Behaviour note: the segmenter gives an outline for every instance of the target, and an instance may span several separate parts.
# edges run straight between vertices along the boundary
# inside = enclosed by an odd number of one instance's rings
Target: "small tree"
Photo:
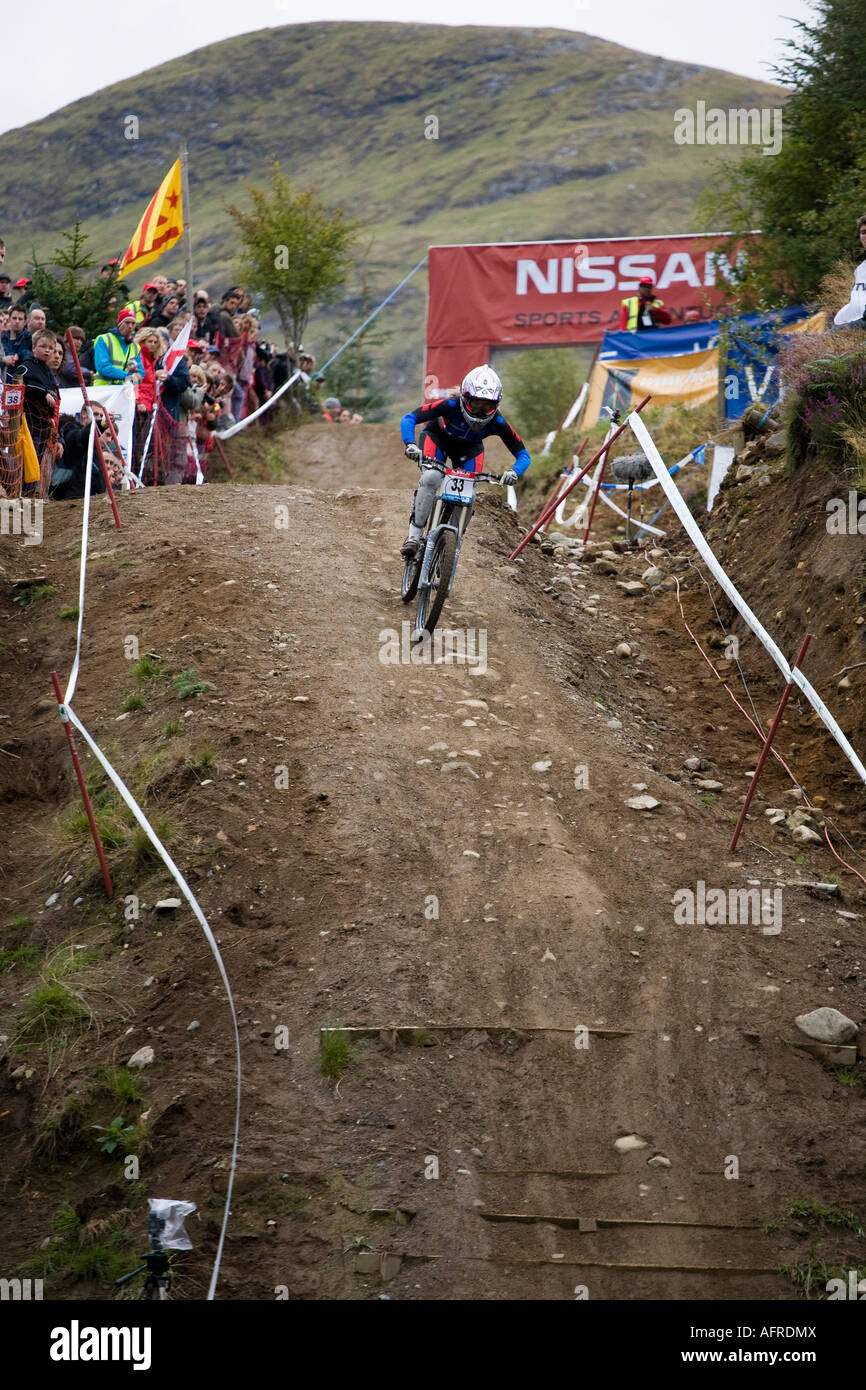
[[[557,428],[574,400],[586,375],[586,353],[572,348],[531,349],[507,354],[502,369],[506,414],[518,431],[528,438],[535,438]]]
[[[275,162],[270,190],[248,186],[251,206],[247,211],[232,204],[227,208],[237,227],[242,246],[240,269],[246,288],[261,295],[266,305],[277,312],[287,343],[301,345],[311,309],[316,305],[333,303],[351,268],[360,225],[342,209],[329,207],[319,200],[312,189],[293,190]]]
[[[121,298],[116,266],[110,276],[93,279],[86,275],[96,267],[96,262],[86,249],[87,235],[81,231],[80,223],[76,222],[73,231],[61,233],[65,245],[56,248],[51,261],[46,264],[40,263],[34,250],[31,277],[34,296],[45,310],[48,323],[56,331],[63,332],[71,323],[80,326],[89,338],[106,330],[115,319],[108,305],[113,295]]]
[[[747,261],[726,287],[726,300],[736,311],[760,310],[786,303],[807,303],[818,293],[821,279],[841,257],[863,258],[855,230],[856,218],[866,210],[866,116],[863,112],[863,73],[866,66],[866,29],[863,24],[862,0],[814,0],[815,22],[797,22],[798,37],[788,42],[789,56],[775,71],[790,93],[783,110],[783,141],[779,153],[769,158],[752,147],[740,159],[719,169],[699,203],[708,225],[722,225],[733,233],[727,248],[732,252],[744,244],[744,233],[759,227],[762,235],[749,243]]]
[[[378,345],[387,334],[377,333],[368,329],[357,337],[328,370],[326,376],[326,394],[338,397],[342,407],[361,413],[367,419],[382,418],[383,407],[387,404],[387,396],[378,388],[376,364],[369,350]],[[351,335],[352,327],[341,324],[338,328],[339,342],[343,342]]]
[[[393,330],[383,325],[382,319],[377,317],[339,356],[327,372],[326,394],[338,397],[343,407],[363,414],[366,419],[381,419],[389,397],[380,389],[381,349]],[[372,309],[366,274],[363,279],[359,316],[363,322]],[[353,331],[353,326],[338,324],[336,347],[347,341]],[[330,347],[325,355],[330,356]]]

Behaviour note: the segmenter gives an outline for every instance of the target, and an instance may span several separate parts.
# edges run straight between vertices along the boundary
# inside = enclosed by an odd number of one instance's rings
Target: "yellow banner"
[[[19,447],[23,460],[23,483],[28,484],[39,481],[41,476],[40,463],[30,433],[26,418],[22,410],[19,439]]]
[[[715,400],[718,392],[718,353],[715,347],[698,352],[678,356],[641,359],[615,359],[597,363],[591,379],[584,424],[589,428],[597,423],[603,405],[611,405],[628,412],[647,394],[653,395],[653,405],[668,406],[679,403],[691,409]]]
[[[121,271],[132,271],[155,260],[181,237],[183,231],[181,187],[181,166],[179,158],[171,168],[144,212],[122,262]]]

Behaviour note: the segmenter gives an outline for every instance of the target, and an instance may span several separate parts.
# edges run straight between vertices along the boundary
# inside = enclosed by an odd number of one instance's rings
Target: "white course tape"
[[[139,471],[137,476],[140,483],[143,483],[143,473],[154,429],[155,421],[159,406],[159,400],[156,398],[152,409],[150,422],[143,452]]]
[[[202,929],[215,960],[226,991],[232,1018],[235,1040],[236,1062],[236,1102],[232,1154],[222,1226],[207,1298],[212,1301],[215,1292],[229,1214],[238,1151],[241,1092],[241,1060],[239,1034],[235,1005],[227,974],[219,948],[212,931],[196,899],[181,872],[159,839],[142,810],[113,767],[77,717],[73,709],[67,705],[60,709],[80,733],[146,834],[181,890]]]
[[[599,494],[601,501],[622,518],[628,521],[628,514],[617,505],[604,490],[600,489]],[[637,522],[633,516],[630,521],[634,528],[649,532],[659,537],[664,537],[667,533],[647,523]],[[583,483],[588,487],[593,486],[588,478],[583,478]]]
[[[866,783],[866,769],[836,721],[800,669],[790,667],[785,657],[741,596],[714,555],[667,470],[659,452],[640,416],[632,412],[628,418],[631,429],[652,465],[667,497],[687,533],[709,569],[731,602],[758,638],[783,674],[787,682],[798,686],[830,732],[863,782]]]
[[[92,419],[88,446],[82,526],[78,623],[75,654],[60,712],[62,722],[71,722],[82,736],[174,878],[203,930],[224,985],[231,1013],[235,1040],[236,1064],[236,1099],[232,1154],[222,1224],[207,1299],[214,1299],[230,1209],[238,1151],[242,1075],[239,1033],[235,1004],[223,960],[213,933],[196,899],[179,869],[157,836],[144,813],[113,767],[77,717],[71,705],[79,671],[84,610],[92,466],[95,437],[95,423]]]
[[[559,526],[574,526],[584,519],[587,513],[588,500],[579,502],[570,518],[565,520],[565,493],[575,475],[580,469],[579,461],[576,456],[572,468],[562,478],[559,495],[561,499],[555,513],[554,519]],[[606,460],[606,454],[602,452],[599,458],[591,481],[588,486],[595,487]],[[611,424],[602,443],[606,444],[614,432],[615,426]]]
[[[570,517],[565,516],[566,499],[564,497],[557,509],[555,515],[555,520],[560,527],[576,527],[583,524],[587,517],[590,498],[597,485],[604,466],[604,457],[599,460],[591,477],[584,476],[582,480],[590,491],[581,501],[577,503]],[[569,482],[571,478],[565,478],[565,484]]]
[[[585,380],[577,396],[570,407],[560,427],[549,432],[546,437],[541,452],[542,456],[546,456],[549,452],[552,445],[560,432],[568,428],[573,423],[583,404],[589,389],[588,382]]]
[[[79,671],[84,612],[85,587],[91,489],[91,478],[95,438],[95,420],[92,416],[88,443],[83,510],[79,588],[78,620],[75,652],[63,703],[68,704],[73,696]]]
[[[734,446],[723,446],[715,445],[707,498],[707,512],[712,511],[715,500],[722,482],[727,474],[735,455]]]
[[[199,455],[197,447],[197,426],[195,420],[189,419],[187,423],[187,436],[196,467],[196,476],[195,481],[196,485],[202,485],[206,480],[201,468]]]
[[[241,430],[245,428],[273,405],[276,400],[300,378],[307,382],[310,376],[298,370],[281,386],[254,412],[224,431],[215,431],[216,437],[222,440],[229,439]]]
[[[571,406],[562,424],[561,429],[564,430],[570,427],[581,409],[588,393],[589,387],[589,383],[587,379],[582,385],[578,394]]]

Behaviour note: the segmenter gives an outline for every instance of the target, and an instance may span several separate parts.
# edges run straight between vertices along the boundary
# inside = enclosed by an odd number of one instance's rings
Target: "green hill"
[[[123,252],[143,209],[185,137],[189,144],[195,280],[217,293],[234,277],[232,227],[224,205],[243,196],[243,181],[264,179],[275,157],[290,178],[316,185],[329,200],[343,202],[370,225],[369,248],[342,305],[313,319],[308,339],[319,353],[339,342],[338,326],[357,324],[363,294],[376,303],[433,243],[662,233],[695,230],[695,199],[712,175],[716,160],[739,152],[674,144],[674,111],[702,99],[710,106],[780,105],[781,90],[753,80],[639,53],[589,36],[553,30],[463,28],[377,23],[316,23],[270,29],[214,44],[99,92],[5,136],[0,186],[7,269],[23,274],[34,245],[42,256],[54,247],[59,232],[81,218],[98,258]],[[420,272],[386,316],[391,333],[381,350],[384,388],[399,401],[414,399],[421,379],[425,278]],[[167,273],[183,273],[182,251],[176,249],[156,264]],[[138,116],[140,139],[125,139],[125,116]],[[438,139],[424,138],[430,115],[438,119]]]

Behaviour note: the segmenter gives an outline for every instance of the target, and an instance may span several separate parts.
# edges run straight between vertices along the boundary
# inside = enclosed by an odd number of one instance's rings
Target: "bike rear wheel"
[[[448,593],[456,561],[457,547],[457,537],[452,530],[443,530],[435,540],[429,573],[430,587],[423,591],[419,600],[416,623],[416,631],[433,632]]]

